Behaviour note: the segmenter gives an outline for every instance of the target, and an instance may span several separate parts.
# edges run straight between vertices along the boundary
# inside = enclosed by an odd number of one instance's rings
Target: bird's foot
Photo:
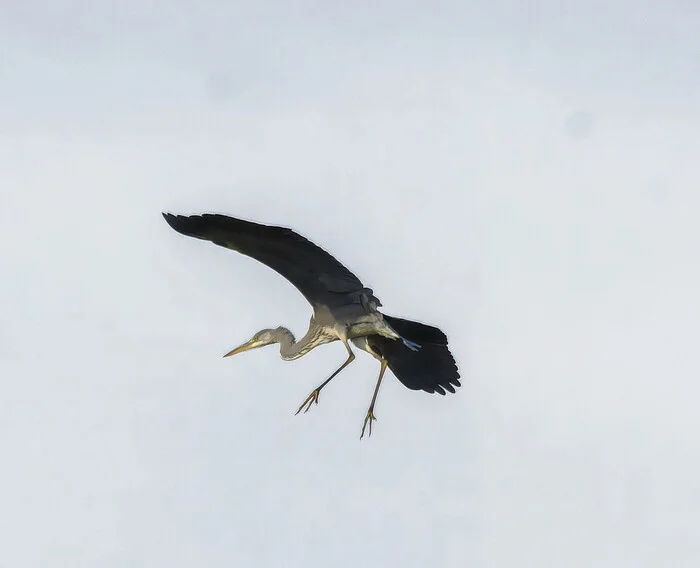
[[[315,389],[307,398],[301,405],[295,414],[296,416],[304,408],[304,413],[308,412],[311,407],[314,403],[318,405],[318,399],[320,391],[319,389]]]
[[[361,433],[360,439],[362,439],[364,435],[366,427],[369,425],[368,437],[371,436],[372,430],[372,422],[377,420],[373,413],[373,409],[371,407],[367,413],[366,417],[364,421]]]
[[[405,346],[406,346],[413,351],[417,351],[422,347],[418,344],[404,338],[401,338]]]

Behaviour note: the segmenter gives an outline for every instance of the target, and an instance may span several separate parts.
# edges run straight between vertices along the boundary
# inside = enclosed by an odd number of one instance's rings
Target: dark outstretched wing
[[[371,290],[365,289],[360,280],[330,254],[302,236],[287,228],[264,225],[216,214],[208,214],[193,216],[183,216],[163,213],[164,218],[173,229],[182,234],[209,241],[253,258],[273,269],[292,283],[312,305],[338,306],[349,302],[348,295],[353,295],[353,301],[359,301],[359,292],[366,291],[371,298]]]
[[[456,364],[448,348],[447,336],[439,329],[429,325],[384,315],[385,320],[403,337],[419,344],[421,348],[416,351],[411,350],[402,341],[396,341],[377,335],[367,336],[369,346],[387,360],[389,367],[402,384],[413,390],[423,390],[430,393],[436,392],[443,395],[448,391],[454,393],[456,387],[460,387],[459,374]]]

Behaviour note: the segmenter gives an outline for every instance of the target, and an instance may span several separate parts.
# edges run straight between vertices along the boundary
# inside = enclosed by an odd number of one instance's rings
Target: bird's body
[[[254,258],[276,271],[297,287],[314,308],[307,333],[297,341],[291,331],[284,327],[262,330],[246,343],[226,354],[230,356],[247,350],[275,343],[280,344],[280,357],[285,360],[297,359],[319,345],[339,340],[347,348],[348,358],[342,366],[310,394],[297,412],[309,409],[324,386],[355,358],[349,342],[372,355],[381,363],[380,375],[362,433],[369,420],[370,434],[374,405],[384,371],[388,365],[403,384],[412,389],[445,394],[445,390],[454,392],[454,386],[460,386],[457,368],[447,346],[447,337],[437,328],[419,323],[383,315],[378,309],[382,304],[370,288],[365,287],[360,280],[331,255],[302,236],[287,228],[263,225],[222,215],[180,216],[162,214],[173,229],[185,235],[206,240]]]

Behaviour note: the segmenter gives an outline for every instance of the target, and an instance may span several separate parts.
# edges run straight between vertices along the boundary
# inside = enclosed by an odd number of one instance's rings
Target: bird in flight
[[[376,400],[387,366],[408,389],[442,394],[453,393],[460,385],[458,369],[450,352],[446,335],[436,327],[383,314],[377,309],[382,305],[371,289],[365,287],[359,279],[330,254],[307,239],[288,228],[265,225],[217,214],[185,216],[163,213],[165,220],[176,231],[184,235],[209,241],[253,258],[276,271],[296,287],[312,306],[313,312],[307,333],[299,340],[285,327],[264,329],[254,334],[250,340],[226,353],[225,357],[273,344],[279,344],[281,359],[294,360],[323,344],[341,340],[348,353],[345,362],[308,395],[297,411],[306,413],[318,400],[321,390],[356,358],[350,343],[372,355],[380,364],[379,377],[363,424],[360,440],[368,427],[371,436]]]

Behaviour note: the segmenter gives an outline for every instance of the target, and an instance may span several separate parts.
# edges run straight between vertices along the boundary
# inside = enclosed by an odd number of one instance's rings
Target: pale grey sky
[[[0,260],[3,277],[0,281],[0,566],[53,568],[218,566],[689,567],[697,563],[700,498],[699,336],[700,242],[700,9],[695,2],[476,2],[290,3],[34,1],[0,5]],[[264,326],[284,325],[303,333],[311,310],[294,288],[255,261],[176,234],[159,217],[162,209],[184,214],[212,211],[293,227],[334,253],[382,298],[386,312],[435,323],[448,333],[465,381],[457,395],[441,397],[408,391],[391,376],[382,386],[373,438],[357,440],[378,368],[362,354],[305,417],[292,415],[305,396],[344,359],[342,345],[323,347],[294,363],[281,362],[274,347],[224,361],[220,355]]]

